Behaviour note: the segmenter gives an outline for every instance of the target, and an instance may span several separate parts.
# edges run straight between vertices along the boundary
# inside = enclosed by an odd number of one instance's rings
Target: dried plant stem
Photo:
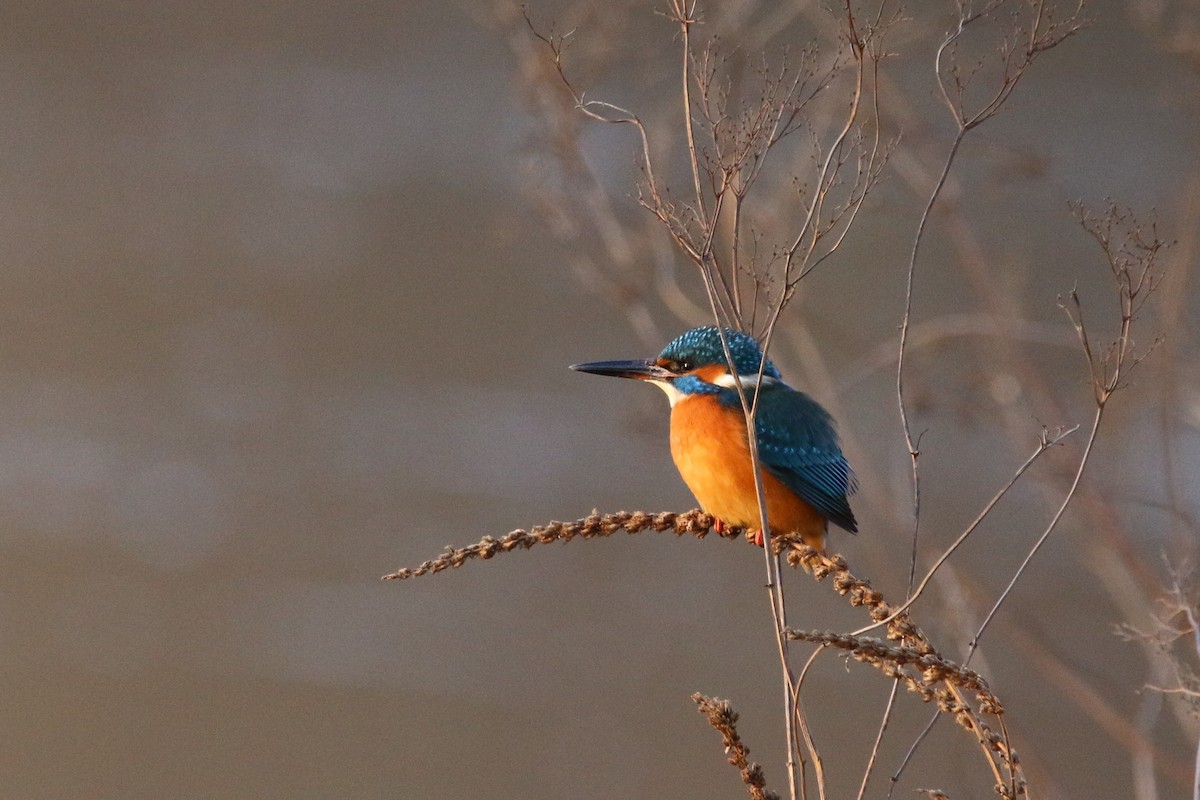
[[[840,54],[826,75],[804,67],[791,73],[785,65],[776,77],[765,77],[761,103],[736,121],[731,139],[725,104],[729,95],[714,83],[716,72],[710,48],[698,57],[692,41],[692,29],[699,21],[697,0],[670,0],[664,15],[677,27],[680,41],[680,87],[686,155],[694,195],[689,203],[677,203],[655,177],[646,127],[636,115],[613,104],[586,100],[567,78],[563,68],[564,38],[533,33],[550,50],[555,70],[580,110],[592,120],[632,125],[641,137],[642,192],[638,201],[666,226],[674,243],[698,267],[716,325],[746,329],[742,315],[739,250],[745,197],[772,148],[802,124],[801,111],[817,92],[828,86],[842,65]],[[850,106],[820,159],[811,197],[805,198],[798,234],[783,253],[782,276],[773,297],[767,290],[769,276],[747,270],[754,282],[756,308],[761,290],[771,311],[763,349],[767,353],[775,323],[801,277],[839,248],[879,170],[881,150],[877,124],[869,151],[853,143],[864,93],[866,58],[876,68],[883,53],[876,43],[884,6],[872,25],[860,31],[851,4],[845,4],[845,20],[850,49],[857,64]],[[784,685],[788,778],[791,799],[796,800],[804,789],[797,779],[802,758],[794,712],[797,687],[788,659],[786,603],[781,582],[781,566],[770,547],[765,549],[767,584]],[[744,414],[764,538],[770,537],[756,444],[757,392],[748,393],[738,380],[737,390]],[[858,166],[847,200],[835,203],[830,195],[841,182],[847,162]],[[732,244],[718,252],[714,245],[722,217],[731,214],[733,223]],[[806,87],[808,78],[819,79],[810,94]],[[818,781],[819,795],[825,800],[823,781]],[[816,760],[819,756],[810,746],[810,755]]]
[[[813,761],[817,779],[818,795],[822,800],[826,798],[822,761],[807,728],[806,720],[798,712],[799,685],[791,667],[786,636],[787,622],[785,601],[778,557],[769,560],[768,570],[772,580],[767,587],[772,603],[772,618],[783,679],[784,700],[785,736],[787,743],[787,758],[786,762],[790,796],[795,800],[807,795],[807,787],[803,785],[799,775],[803,761],[800,751],[797,730],[798,725],[803,734]],[[768,530],[764,522],[764,542]],[[770,548],[764,544],[764,548],[770,553]],[[763,497],[760,489],[759,498]]]
[[[1132,325],[1140,309],[1157,287],[1160,279],[1155,271],[1156,261],[1165,244],[1159,240],[1153,222],[1148,227],[1148,231],[1129,214],[1110,204],[1106,214],[1096,218],[1077,206],[1075,212],[1080,223],[1102,248],[1114,280],[1120,314],[1118,334],[1114,342],[1102,350],[1095,348],[1084,320],[1082,303],[1076,290],[1070,293],[1070,304],[1060,300],[1060,305],[1072,321],[1088,364],[1095,407],[1091,428],[1072,481],[1051,521],[1035,542],[984,619],[969,646],[968,661],[977,649],[979,640],[1027,567],[1055,529],[1077,491],[1095,445],[1108,404],[1114,394],[1124,386],[1128,371],[1136,367],[1149,351],[1138,355],[1133,350]]]
[[[848,598],[852,606],[865,606],[874,621],[892,619],[886,625],[887,639],[897,644],[891,645],[865,637],[827,632],[790,632],[794,637],[855,651],[893,678],[904,681],[909,689],[938,702],[939,712],[952,715],[960,726],[973,733],[996,780],[997,791],[1005,798],[1017,798],[1026,792],[1023,773],[1013,751],[1002,717],[1002,707],[977,675],[943,657],[904,612],[899,613],[866,581],[855,577],[841,556],[824,556],[795,538],[781,537],[775,542],[790,565],[803,567],[819,580],[831,577],[834,590]],[[978,712],[993,714],[998,718],[998,732],[983,722]],[[904,672],[903,667],[909,664],[922,667],[923,675],[920,680]],[[979,712],[963,696],[962,689],[976,692]],[[924,683],[925,676],[940,685],[931,690]]]
[[[1024,661],[1038,667],[1054,690],[1074,700],[1077,707],[1082,709],[1095,726],[1107,733],[1109,737],[1131,753],[1141,753],[1167,776],[1181,784],[1190,783],[1193,777],[1190,767],[1185,767],[1185,762],[1155,745],[1152,731],[1143,727],[1137,718],[1132,719],[1123,709],[1115,707],[1109,692],[1093,687],[1082,677],[1074,666],[1066,663],[1043,642],[1030,633],[1031,626],[1026,623],[1002,618],[1006,639],[1010,636]],[[1159,795],[1155,792],[1138,792],[1135,787],[1135,797],[1139,800],[1152,800]],[[1144,697],[1162,697],[1153,691],[1146,691]]]
[[[681,90],[687,147],[694,187],[697,218],[706,231],[710,227],[708,214],[705,209],[705,197],[700,177],[699,154],[695,139],[691,93],[692,76],[690,70],[692,58],[692,51],[690,39],[692,25],[696,23],[696,0],[671,0],[671,11],[673,20],[679,25],[681,38],[682,73]]]
[[[779,554],[771,545],[771,529],[769,524],[757,443],[756,420],[759,382],[749,396],[736,369],[731,368],[747,431],[747,440],[754,479],[767,575],[767,588],[771,605],[773,629],[781,664],[784,685],[785,737],[787,744],[787,771],[790,797],[794,800],[807,795],[807,787],[799,778],[803,763],[797,728],[802,729],[806,746],[814,763],[819,798],[826,799],[822,761],[800,712],[799,700],[799,684],[792,670],[788,650],[786,604],[783,588]],[[733,359],[725,330],[719,326],[718,330],[727,362],[732,365]],[[706,277],[706,285],[710,287],[709,298],[716,316],[717,302],[708,270],[702,270]],[[764,344],[764,355],[759,370],[759,381],[766,363],[766,349]]]
[[[1095,441],[1103,411],[1103,405],[1097,410],[1084,452],[1077,467],[1074,479],[1056,513],[1018,568],[976,632],[968,646],[968,651],[963,663],[968,665],[979,646],[979,640],[1004,601],[1031,560],[1047,539],[1058,523],[1075,494]],[[939,719],[940,714],[935,713],[922,731],[916,738],[892,776],[893,788],[920,746]],[[1044,450],[1040,450],[1018,471],[1018,475]],[[956,548],[965,537],[961,536],[951,548]],[[985,514],[995,502],[998,496],[985,509]],[[859,630],[866,631],[876,626],[872,625]],[[943,557],[934,568],[945,561]],[[911,605],[912,599],[903,606]],[[966,533],[973,529],[973,524]]]
[[[901,321],[896,366],[896,389],[902,429],[910,460],[912,488],[911,504],[912,512],[912,526],[910,556],[909,587],[910,592],[915,577],[919,538],[921,495],[920,472],[918,464],[919,454],[919,443],[914,437],[907,406],[904,383],[905,364],[909,330],[911,325],[913,304],[913,294],[917,261],[925,230],[932,210],[944,186],[967,129],[960,126],[944,162],[940,175],[921,215],[913,241],[906,273],[905,288],[905,303]]]
[[[783,289],[771,307],[762,342],[763,357],[752,397],[748,398],[736,369],[723,330],[721,336],[726,358],[735,377],[735,384],[744,414],[767,562],[774,628],[784,679],[789,788],[793,800],[808,787],[797,787],[797,759],[802,759],[797,734],[798,727],[813,763],[819,799],[827,798],[823,762],[801,708],[799,695],[802,678],[797,680],[790,667],[785,599],[782,585],[779,552],[771,544],[771,530],[768,518],[757,443],[756,415],[758,406],[758,393],[775,329],[781,314],[799,280],[839,248],[853,222],[870,187],[879,151],[879,125],[875,126],[874,140],[865,172],[860,169],[859,178],[864,181],[857,197],[851,194],[849,220],[823,254],[814,260],[813,256],[822,234],[819,228],[823,205],[841,164],[842,148],[858,121],[864,86],[864,58],[868,43],[857,34],[853,8],[846,3],[846,21],[852,50],[857,64],[852,99],[842,127],[829,147],[816,179],[814,193],[796,239],[786,251],[782,274]],[[705,275],[715,318],[719,325],[721,318],[711,276]],[[740,302],[736,291],[729,314],[740,318]],[[695,166],[696,156],[689,126],[689,149]],[[735,192],[735,213],[740,212],[742,195]],[[806,237],[809,245],[797,263],[797,255]],[[873,53],[871,64],[877,68],[879,56]],[[716,267],[701,266],[704,273]]]
[[[770,544],[771,537],[757,443],[756,418],[759,382],[749,396],[736,368],[725,328],[721,323],[721,304],[717,295],[711,267],[702,263],[701,272],[714,319],[719,323],[717,327],[725,358],[729,365],[743,413],[754,480],[761,530],[763,534],[768,597],[770,601],[774,635],[780,660],[784,687],[786,762],[790,800],[807,797],[807,788],[800,778],[803,762],[797,732],[797,711],[798,684],[791,668],[788,650],[786,604],[782,585],[780,560]],[[805,736],[810,754],[816,766],[819,798],[826,800],[819,754],[812,745],[811,737]],[[760,382],[767,359],[765,344],[759,369]]]
[[[905,395],[904,374],[909,331],[912,322],[913,292],[918,255],[932,211],[944,188],[959,149],[967,134],[999,112],[1037,55],[1056,46],[1083,26],[1080,16],[1082,1],[1074,14],[1063,23],[1046,22],[1045,0],[1035,0],[1031,3],[1032,19],[1027,25],[1025,40],[1018,46],[1007,43],[1001,48],[1003,73],[999,87],[989,99],[972,112],[965,107],[966,85],[956,59],[957,43],[969,26],[986,16],[996,12],[1004,0],[991,0],[975,10],[962,1],[958,5],[959,15],[956,28],[942,41],[935,54],[934,69],[940,93],[955,122],[956,130],[936,182],[929,195],[915,231],[906,276],[905,303],[901,321],[896,370],[896,390],[903,434],[910,458],[912,490],[912,524],[909,581],[909,594],[913,593],[919,545],[921,498],[919,436],[914,438]],[[933,571],[957,548],[974,527],[973,525],[943,556]],[[1007,789],[1015,794],[1020,788],[1014,774]],[[886,727],[888,717],[886,711],[879,728]],[[903,768],[903,764],[893,777],[893,786]],[[1019,23],[1013,35],[1019,37],[1022,32]],[[916,743],[908,755],[915,753]]]
[[[1077,430],[1078,425],[1071,428],[1053,433],[1043,430],[1036,449],[1017,469],[1006,484],[997,491],[976,517],[948,548],[944,550],[927,572],[915,590],[911,590],[907,600],[893,612],[892,616],[907,611],[923,593],[935,575],[946,562],[978,527],[1035,461],[1049,449]],[[888,618],[859,629],[854,633],[861,635],[891,620]]]
[[[1002,719],[997,733],[981,720],[979,712],[1000,716],[1003,708],[979,675],[943,657],[903,610],[899,613],[866,581],[854,576],[841,556],[823,556],[797,538],[778,536],[772,540],[773,551],[785,557],[789,566],[802,566],[819,580],[831,578],[834,589],[848,598],[852,606],[865,606],[873,619],[885,622],[888,642],[852,634],[782,630],[787,639],[801,639],[851,652],[855,658],[872,664],[928,700],[937,700],[940,712],[951,714],[961,726],[974,733],[986,756],[998,784],[1004,787],[1006,797],[1015,798],[1024,792],[1020,766],[1013,755]],[[683,513],[620,512],[604,515],[596,513],[574,522],[555,522],[527,530],[515,530],[500,538],[484,537],[479,543],[463,548],[448,548],[445,553],[414,568],[404,568],[383,577],[389,580],[400,580],[456,568],[473,559],[489,559],[497,554],[560,541],[606,537],[622,530],[632,534],[650,530],[704,538],[716,521],[703,511],[695,510]],[[812,654],[799,680],[792,680],[788,697],[788,717],[799,720],[798,729],[813,756],[820,791],[824,792],[823,766],[799,706],[799,686],[820,649]],[[724,538],[741,538],[743,531],[725,528],[717,533]],[[963,690],[974,692],[978,711],[963,697]],[[904,670],[920,669],[920,678]],[[803,791],[803,784],[798,782],[797,793]]]
[[[707,697],[699,693],[694,693],[690,698],[697,704],[699,712],[706,716],[711,726],[722,734],[724,748],[730,764],[737,768],[752,800],[778,800],[779,796],[765,788],[765,778],[760,765],[749,760],[749,748],[743,744],[736,727],[738,716],[728,701]]]
[[[534,34],[551,49],[555,69],[581,112],[594,121],[632,125],[640,135],[643,179],[638,200],[666,227],[677,247],[698,267],[714,322],[743,330],[754,329],[761,302],[766,309],[761,347],[767,353],[782,310],[803,278],[840,248],[890,150],[880,145],[879,88],[885,1],[874,20],[857,20],[852,2],[844,1],[842,46],[826,74],[812,68],[766,75],[758,106],[731,116],[729,103],[736,95],[716,80],[721,64],[712,46],[696,51],[692,29],[701,22],[697,0],[669,0],[664,15],[677,27],[680,44],[679,96],[692,197],[681,200],[654,176],[648,130],[636,115],[613,104],[588,100],[569,83],[562,66],[564,38]],[[941,709],[977,735],[1003,796],[1015,797],[1025,791],[997,706],[998,733],[991,730],[961,694],[973,685],[967,673],[951,668],[908,618],[908,611],[934,576],[1048,444],[1048,439],[935,563],[915,589],[921,512],[920,436],[914,432],[905,394],[906,355],[913,323],[915,273],[925,233],[966,134],[999,112],[1036,56],[1058,44],[1082,26],[1077,14],[1057,23],[1043,0],[1022,0],[1011,13],[1013,25],[999,46],[1000,83],[978,103],[966,101],[975,71],[959,69],[958,42],[968,27],[985,16],[1010,17],[1004,0],[983,0],[978,6],[959,1],[957,27],[938,46],[934,66],[940,93],[956,124],[955,136],[917,224],[910,255],[896,369],[896,391],[912,475],[912,536],[907,599],[899,608],[888,604],[835,559],[823,564],[808,559],[798,543],[771,537],[757,450],[757,385],[749,388],[734,378],[744,417],[764,539],[768,591],[784,683],[788,781],[792,800],[807,794],[802,775],[805,751],[813,760],[820,800],[827,800],[823,765],[800,705],[800,686],[819,651],[839,647],[888,670],[894,683],[858,793],[863,796],[902,681],[912,689],[927,680]],[[798,231],[781,241],[765,268],[750,256],[746,268],[741,259],[743,226],[756,247],[754,225],[744,201],[771,148],[792,131],[809,126],[800,110],[852,64],[846,109],[825,136],[812,131],[814,175],[799,196]],[[834,576],[835,588],[870,608],[875,627],[884,627],[890,644],[873,644],[859,633],[826,635],[797,679],[789,663],[788,625],[780,556],[786,551],[789,563]],[[575,523],[561,523],[484,542],[387,577],[407,578],[541,542],[609,534],[620,528],[702,533],[675,518],[608,519],[595,516]],[[747,313],[741,300],[744,276],[753,281],[753,303]],[[876,123],[871,135],[861,117],[873,111]],[[993,710],[989,699],[976,696],[980,711]],[[1048,536],[1048,529],[1027,557],[1027,564]],[[809,77],[815,79],[816,89],[804,88]],[[921,669],[920,680],[904,670]],[[1026,568],[1022,564],[1009,589]],[[726,341],[725,358],[733,366]]]
[[[864,768],[856,800],[863,800],[870,777],[877,761],[880,747],[894,708],[895,701],[898,694],[900,684],[899,681],[893,681],[889,693],[887,703],[866,764]]]
[[[811,755],[819,794],[824,797],[826,784],[824,766],[824,762],[816,745],[815,739],[802,708],[800,695],[801,689],[809,671],[820,654],[822,649],[817,648],[809,656],[795,681],[790,702],[790,714],[795,720],[806,747]],[[791,640],[787,633],[787,628],[780,632],[784,640]],[[802,787],[805,792],[807,787]]]
[[[704,211],[704,200],[698,172],[698,154],[695,148],[691,117],[689,64],[691,57],[689,33],[693,19],[694,3],[689,11],[681,0],[671,0],[675,22],[680,26],[683,43],[683,78],[689,157],[695,179],[697,212],[709,234],[699,252],[701,258],[697,261],[727,362],[730,366],[743,412],[759,510],[760,526],[766,543],[771,536],[757,448],[756,417],[758,391],[757,383],[750,399],[734,364],[725,329],[726,317],[737,317],[736,290],[731,297],[729,287],[712,257],[712,239],[716,229],[715,223],[710,225]],[[782,584],[780,563],[770,547],[764,543],[764,554],[767,573],[767,588],[771,609],[773,627],[783,680],[787,778],[790,800],[799,800],[807,791],[799,776],[802,762],[793,700],[798,691],[788,652],[786,605]],[[818,765],[818,792],[821,800],[825,800],[824,785]],[[716,279],[721,279],[725,294],[725,302],[717,293]],[[810,746],[810,755],[819,765],[819,754]],[[766,363],[765,351],[759,374]]]
[[[1092,425],[1072,482],[1056,512],[1047,526],[1026,555],[995,602],[976,632],[969,646],[966,662],[969,662],[979,646],[979,641],[1000,607],[1005,601],[1031,561],[1047,540],[1058,524],[1077,491],[1097,438],[1104,412],[1105,405],[1101,403],[1094,415]]]
[[[999,708],[999,703],[981,676],[964,666],[952,662],[933,652],[925,652],[918,648],[893,645],[878,639],[828,631],[804,631],[788,629],[788,638],[814,643],[847,651],[857,660],[874,666],[889,676],[907,684],[911,691],[921,695],[927,701],[935,699],[936,694],[932,684],[951,679],[956,687],[975,691],[980,702],[992,708]],[[920,678],[902,670],[905,666],[920,670]]]
[[[603,515],[596,513],[572,522],[554,522],[527,530],[518,529],[498,538],[485,536],[476,544],[461,548],[448,547],[443,554],[411,568],[406,567],[383,576],[383,580],[402,580],[440,572],[447,569],[460,567],[468,561],[476,559],[487,560],[498,554],[531,549],[534,545],[569,541],[576,538],[587,539],[607,537],[621,531],[634,534],[649,530],[656,532],[670,532],[680,536],[687,534],[703,539],[711,530],[717,536],[729,539],[741,537],[741,532],[736,530],[713,531],[714,520],[712,516],[696,508],[684,513],[664,512],[653,514],[639,511],[631,512],[622,511]]]

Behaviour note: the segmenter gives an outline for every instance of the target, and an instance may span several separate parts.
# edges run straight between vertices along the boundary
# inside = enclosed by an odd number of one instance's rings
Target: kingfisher
[[[717,519],[718,530],[729,526],[757,532],[755,542],[762,544],[761,521],[744,415],[737,388],[738,381],[751,401],[757,389],[755,429],[769,527],[772,533],[798,535],[804,543],[823,553],[829,522],[855,534],[858,527],[847,498],[856,488],[856,478],[843,454],[831,414],[808,395],[787,385],[752,335],[729,328],[722,329],[730,354],[727,360],[720,330],[713,325],[691,329],[671,341],[656,358],[582,363],[570,366],[575,371],[647,381],[664,390],[671,405],[670,448],[677,470],[705,512]]]

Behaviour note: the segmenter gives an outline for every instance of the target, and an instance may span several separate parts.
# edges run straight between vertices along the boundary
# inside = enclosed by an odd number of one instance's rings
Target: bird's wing
[[[833,523],[851,532],[857,532],[857,524],[846,497],[857,488],[857,481],[842,452],[832,418],[818,403],[806,395],[782,384],[762,387],[756,419],[760,459],[768,471]]]

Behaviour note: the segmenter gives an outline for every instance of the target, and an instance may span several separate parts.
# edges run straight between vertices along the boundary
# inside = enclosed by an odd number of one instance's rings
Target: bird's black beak
[[[594,374],[643,380],[664,380],[677,377],[674,373],[661,366],[653,359],[636,359],[632,360],[622,360],[593,362],[571,365],[570,369]]]

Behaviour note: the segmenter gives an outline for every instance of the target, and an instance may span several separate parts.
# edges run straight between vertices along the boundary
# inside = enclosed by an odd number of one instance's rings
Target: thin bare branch
[[[860,635],[890,621],[897,615],[908,610],[922,594],[938,571],[987,517],[1000,501],[1008,493],[1027,470],[1050,448],[1059,444],[1068,436],[1078,430],[1078,425],[1068,429],[1052,432],[1043,428],[1036,450],[1017,469],[1006,484],[997,491],[976,517],[948,548],[944,550],[930,568],[915,590],[910,592],[909,598],[888,617],[856,631],[855,635]]]
[[[1094,447],[1108,403],[1114,393],[1125,385],[1125,376],[1141,359],[1133,352],[1132,325],[1145,299],[1158,286],[1157,259],[1166,244],[1159,240],[1154,223],[1144,225],[1131,215],[1110,203],[1105,215],[1092,215],[1076,205],[1077,219],[1101,246],[1113,276],[1120,316],[1118,337],[1100,355],[1095,352],[1083,318],[1083,307],[1077,291],[1071,291],[1072,306],[1060,303],[1076,327],[1088,363],[1096,408],[1088,437],[1071,483],[1051,521],[1030,549],[986,616],[969,646],[968,662],[977,648],[980,638],[1029,564],[1056,527],[1076,493]]]

